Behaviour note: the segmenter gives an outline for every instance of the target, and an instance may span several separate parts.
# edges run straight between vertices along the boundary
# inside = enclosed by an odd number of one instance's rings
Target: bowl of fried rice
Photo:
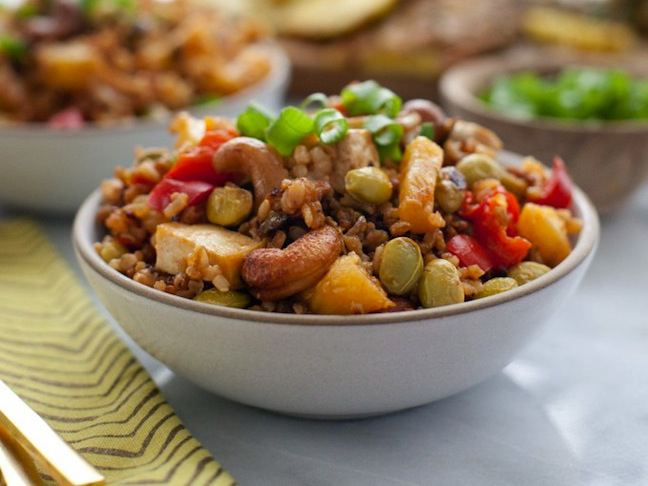
[[[236,116],[253,98],[274,109],[282,106],[291,69],[287,57],[256,22],[242,17],[232,17],[212,6],[200,5],[188,0],[161,2],[155,0],[95,1],[57,0],[53,1],[27,0],[15,9],[0,7],[0,84],[0,145],[3,155],[1,164],[3,176],[0,180],[0,203],[47,213],[71,214],[83,199],[104,178],[110,176],[116,160],[130,160],[135,147],[168,146],[173,140],[167,128],[172,115],[181,111],[197,114],[214,113],[224,116]]]
[[[174,121],[181,127],[174,150],[142,150],[130,168],[119,168],[83,203],[74,221],[73,240],[79,262],[93,288],[114,318],[146,351],[178,373],[213,392],[239,402],[289,414],[333,418],[375,415],[422,405],[462,391],[496,374],[567,300],[582,279],[594,254],[599,234],[598,216],[590,200],[573,184],[562,160],[556,157],[550,169],[535,159],[504,152],[496,134],[482,126],[446,116],[436,104],[422,99],[403,102],[394,92],[372,81],[352,83],[335,96],[311,95],[301,104],[272,113],[252,103],[234,120],[218,117],[192,118],[184,114]]]

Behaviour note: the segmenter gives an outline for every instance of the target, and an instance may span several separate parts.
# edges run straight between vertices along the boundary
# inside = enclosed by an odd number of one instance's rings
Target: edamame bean
[[[463,287],[458,270],[453,264],[446,260],[442,259],[436,259],[428,263],[425,267],[419,283],[418,294],[421,305],[426,308],[437,307],[464,302],[465,297]]]
[[[552,269],[546,265],[537,262],[529,261],[521,262],[510,268],[508,272],[508,277],[513,279],[520,285],[527,283],[549,272]]]
[[[410,292],[416,285],[423,270],[423,259],[419,246],[411,239],[404,237],[400,237],[389,241],[385,246],[383,250],[382,259],[379,270],[379,278],[381,282],[390,294],[397,295],[404,295]]]
[[[507,171],[492,158],[486,154],[474,153],[465,157],[457,163],[456,168],[464,175],[467,184],[470,189],[477,181],[484,179],[496,179],[500,181],[505,188],[517,196],[522,197],[525,193],[528,184],[522,179]]]
[[[234,308],[246,308],[250,303],[250,295],[237,291],[220,291],[215,288],[211,288],[196,295],[193,300],[201,302],[205,302],[210,304]]]
[[[475,296],[476,299],[482,298],[498,294],[504,292],[508,291],[518,286],[517,281],[512,278],[506,277],[497,277],[489,280],[485,282],[482,288]]]
[[[103,260],[108,263],[113,259],[118,258],[125,254],[127,250],[122,244],[115,240],[113,240],[103,244],[100,248],[99,253]]]
[[[435,190],[435,199],[444,212],[449,213],[454,213],[460,209],[466,193],[466,180],[463,174],[455,167],[449,166],[441,168]]]
[[[381,204],[386,202],[391,198],[392,194],[393,186],[386,173],[379,168],[370,166],[348,171],[345,177],[345,188],[348,193],[360,201],[372,204]]]
[[[210,222],[222,226],[236,226],[244,221],[250,215],[253,205],[253,197],[251,193],[244,189],[236,187],[218,187],[212,191],[207,202],[207,217]]]

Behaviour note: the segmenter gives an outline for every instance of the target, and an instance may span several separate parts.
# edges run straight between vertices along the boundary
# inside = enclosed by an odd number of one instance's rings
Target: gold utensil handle
[[[54,480],[63,485],[70,486],[96,486],[106,484],[103,476],[77,453],[38,415],[13,392],[5,383],[0,380],[0,426],[4,427],[9,434],[37,460],[45,467]]]
[[[0,426],[0,484],[7,486],[42,486],[43,484],[39,473],[30,455]]]

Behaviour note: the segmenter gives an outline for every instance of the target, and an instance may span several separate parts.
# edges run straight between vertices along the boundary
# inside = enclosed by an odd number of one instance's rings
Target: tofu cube
[[[233,289],[243,287],[240,271],[244,257],[253,250],[264,246],[264,241],[257,241],[242,234],[212,224],[189,225],[172,222],[158,225],[155,236],[155,248],[157,253],[156,268],[170,274],[176,274],[185,270],[187,266],[187,258],[199,247],[203,247],[207,252],[210,264],[218,264]]]

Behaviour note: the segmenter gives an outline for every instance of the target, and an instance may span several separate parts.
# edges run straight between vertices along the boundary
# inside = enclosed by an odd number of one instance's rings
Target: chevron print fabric
[[[105,321],[72,272],[32,221],[21,220],[0,223],[0,377],[57,431],[74,448],[105,475],[108,484],[186,484],[233,485],[234,481],[186,429],[165,400],[150,377]]]

